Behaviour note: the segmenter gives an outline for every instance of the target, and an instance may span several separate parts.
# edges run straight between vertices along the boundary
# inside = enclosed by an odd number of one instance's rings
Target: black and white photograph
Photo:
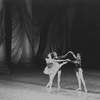
[[[0,100],[100,100],[100,1],[98,0],[0,0]]]

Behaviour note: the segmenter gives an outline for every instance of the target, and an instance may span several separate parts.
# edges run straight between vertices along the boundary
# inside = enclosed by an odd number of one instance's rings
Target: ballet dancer
[[[84,78],[83,77],[83,72],[81,64],[81,56],[78,52],[76,57],[75,54],[71,51],[68,52],[71,53],[75,59],[73,62],[71,59],[71,62],[75,64],[75,70],[78,82],[78,89],[75,90],[81,91],[81,82],[83,84],[85,92],[87,92],[87,90]]]
[[[52,53],[49,53],[48,56],[48,58],[45,58],[46,63],[47,65],[44,70],[44,72],[43,70],[44,74],[48,74],[49,76],[49,81],[47,85],[46,84],[46,88],[50,88],[51,89],[52,88],[53,80],[57,72],[58,74],[58,88],[60,88],[60,81],[61,71],[59,69],[70,60],[67,59],[65,60],[54,59],[57,58],[57,53],[55,52]]]
[[[58,80],[58,89],[62,88],[61,87],[60,85],[61,77],[61,72],[62,74],[61,66],[58,71],[57,72],[58,78],[57,82]],[[55,52],[53,52],[53,55],[55,60],[59,60],[60,59],[64,57],[62,56],[57,56],[57,53]],[[60,64],[62,62],[57,62]],[[68,58],[67,61],[70,61]],[[60,65],[62,66],[64,65]],[[67,54],[66,53],[66,55],[67,55]]]

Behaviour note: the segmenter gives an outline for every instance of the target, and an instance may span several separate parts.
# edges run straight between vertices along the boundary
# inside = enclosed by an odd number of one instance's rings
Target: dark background
[[[100,4],[99,0],[58,0],[32,0],[32,22],[33,26],[40,26],[42,27],[40,31],[40,42],[38,51],[36,56],[33,57],[33,63],[40,66],[42,63],[43,65],[43,69],[45,65],[44,57],[43,59],[43,54],[46,48],[46,43],[48,42],[46,41],[51,41],[53,37],[53,39],[55,42],[57,37],[61,37],[63,33],[61,33],[63,30],[62,26],[66,25],[66,28],[64,29],[69,30],[71,30],[68,32],[67,30],[64,34],[70,34],[70,42],[68,39],[68,35],[67,38],[64,40],[60,40],[59,38],[60,43],[62,41],[65,43],[64,41],[66,40],[67,41],[66,45],[69,45],[65,47],[65,51],[63,52],[62,53],[63,49],[61,46],[59,49],[57,48],[54,50],[57,51],[59,55],[63,55],[66,52],[70,50],[74,51],[75,53],[80,52],[82,55],[82,63],[85,69],[93,69],[100,70],[99,55],[100,57]],[[58,31],[58,32],[56,36],[53,35],[50,40],[48,40],[50,38],[47,38],[48,33],[50,25],[51,22],[55,21],[56,20],[59,25],[56,30]],[[67,23],[63,25],[62,25],[61,21],[63,14],[64,14],[68,15],[68,12],[71,13],[73,14],[68,16],[63,20]],[[11,1],[7,1],[8,5],[5,6],[9,8],[9,4],[13,6],[17,1],[18,0],[14,0],[12,3],[12,0]],[[8,20],[10,19],[9,14],[6,14],[6,20]],[[10,27],[7,29],[6,27],[6,31],[11,33]],[[11,21],[6,21],[7,27],[10,22]],[[42,16],[47,16],[43,18],[45,19],[43,20],[40,19],[44,17]],[[38,20],[36,23],[35,19],[36,17]],[[20,5],[19,8],[20,9],[22,9]],[[10,53],[10,51],[6,51],[9,52],[8,54]],[[8,9],[8,13],[10,13]],[[25,0],[21,1],[24,2],[24,1]],[[53,46],[53,44],[50,45]],[[10,47],[8,46],[7,46],[8,48]],[[43,25],[41,24],[44,23]],[[41,67],[36,67],[39,68]],[[20,2],[18,3],[20,4]],[[54,34],[56,33],[52,33]],[[8,41],[10,41],[9,39]],[[10,55],[6,55],[8,56]],[[56,19],[57,18],[59,19]],[[55,26],[54,27],[55,29]],[[8,58],[9,60],[9,57]]]
[[[72,25],[71,42],[71,48],[69,50],[75,51],[75,53],[77,52],[81,52],[82,56],[82,61],[84,62],[82,62],[85,68],[88,69],[88,68],[91,69],[98,69],[96,70],[100,69],[99,57],[100,55],[100,45],[99,47],[100,43],[100,11],[99,13],[100,9],[100,2],[97,0],[96,1],[92,0],[91,1],[89,0],[80,0],[82,1],[77,0],[64,1],[59,0],[52,3],[48,0],[49,3],[48,4],[50,6],[49,8],[49,12],[52,8],[52,12],[51,13],[52,15],[54,11],[53,9],[56,8],[56,10],[59,14],[64,13],[62,12],[66,9],[70,9],[71,8],[77,11],[75,12]],[[47,6],[47,5],[44,0],[44,2],[45,3],[41,2],[40,2],[42,6],[42,3],[43,3],[44,7],[45,5]],[[54,6],[52,7],[52,5],[56,5]],[[50,2],[51,6],[49,4]],[[38,0],[37,2],[39,3]]]

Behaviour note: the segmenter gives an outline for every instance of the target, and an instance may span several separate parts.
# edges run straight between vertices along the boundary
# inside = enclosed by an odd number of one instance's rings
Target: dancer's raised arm
[[[60,58],[65,58],[68,54],[70,52],[66,53],[66,54],[59,57]]]
[[[67,52],[70,53],[71,53],[75,59],[77,58],[73,52],[71,51]]]

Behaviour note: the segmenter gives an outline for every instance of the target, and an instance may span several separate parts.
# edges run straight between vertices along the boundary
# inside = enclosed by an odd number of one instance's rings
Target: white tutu
[[[43,72],[44,74],[48,74],[48,75],[54,72],[55,70],[56,72],[59,68],[59,64],[57,63],[55,63],[54,66],[53,66],[50,68],[47,67],[49,66],[46,66]]]
[[[43,72],[45,74],[50,74],[50,68],[47,67],[49,66],[46,66]]]

